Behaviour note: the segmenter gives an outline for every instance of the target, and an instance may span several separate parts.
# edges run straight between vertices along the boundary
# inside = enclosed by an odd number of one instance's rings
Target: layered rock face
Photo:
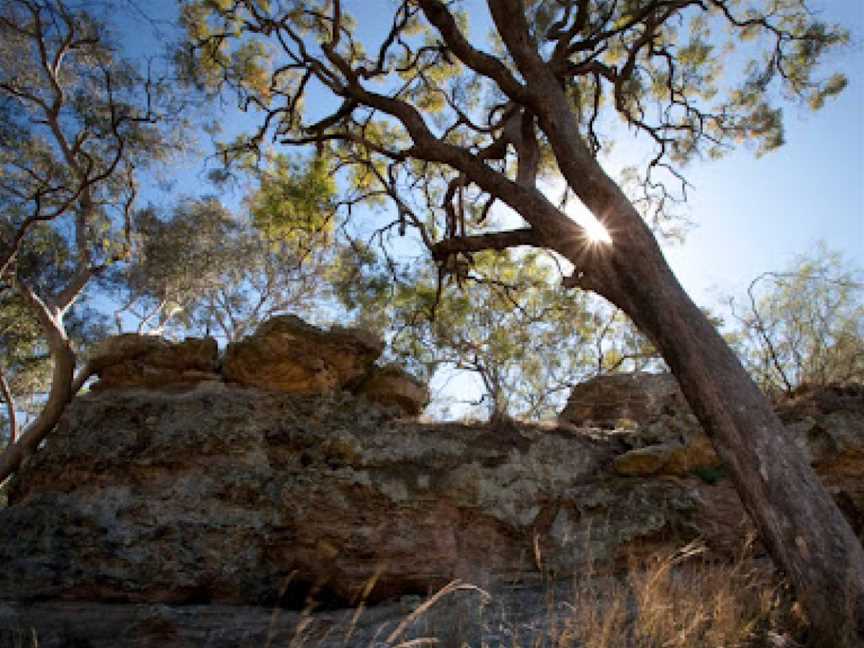
[[[218,380],[218,346],[214,339],[189,338],[179,344],[154,336],[131,334],[125,334],[106,339],[96,346],[91,355],[90,365],[101,379],[95,388],[102,389],[129,387],[141,387],[160,388],[171,385],[189,385],[208,380]]]
[[[362,597],[370,604],[428,592],[457,577],[494,590],[514,585],[525,587],[620,565],[632,556],[702,537],[718,555],[737,550],[750,525],[721,466],[662,461],[660,469],[627,469],[626,457],[655,448],[680,449],[699,437],[687,413],[663,406],[635,409],[629,397],[621,401],[622,417],[610,398],[603,404],[606,420],[628,419],[620,428],[605,429],[574,419],[544,426],[504,422],[499,427],[419,423],[355,394],[328,387],[324,394],[289,393],[210,379],[182,389],[107,388],[76,398],[46,447],[30,459],[11,487],[9,508],[0,511],[0,627],[41,628],[41,646],[68,645],[75,636],[93,646],[111,646],[133,627],[137,645],[237,645],[240,637],[263,646],[273,619],[266,610],[304,607],[309,596],[332,607],[349,606]],[[864,498],[864,389],[846,388],[804,394],[781,408],[792,442],[804,445],[818,471],[860,533]],[[371,372],[352,390],[399,394]]]
[[[333,327],[326,332],[292,315],[275,316],[261,324],[254,334],[228,346],[223,359],[219,360],[217,342],[211,338],[188,338],[181,342],[172,342],[156,336],[136,334],[124,334],[109,338],[98,344],[91,354],[90,366],[99,379],[92,389],[99,390],[126,388],[175,389],[188,388],[202,382],[218,381],[292,394],[327,394],[343,391],[361,394],[370,402],[393,407],[410,416],[417,416],[429,402],[428,388],[400,367],[393,365],[375,366],[385,347],[381,340],[361,329]]]
[[[542,559],[549,565],[573,566],[589,548],[600,559],[617,540],[625,542],[644,532],[645,516],[658,516],[662,503],[640,512],[640,503],[625,504],[633,529],[601,531],[591,538],[577,521],[594,516],[598,530],[603,528],[603,499],[617,496],[582,484],[614,456],[613,444],[561,430],[536,427],[502,430],[456,425],[425,425],[398,419],[346,393],[323,396],[286,395],[213,382],[188,391],[108,391],[77,398],[46,450],[33,457],[10,493],[11,506],[2,513],[0,595],[10,597],[190,603],[204,601],[273,605],[290,576],[286,602],[301,605],[308,588],[318,588],[320,597],[344,604],[356,597],[373,575],[378,577],[371,599],[424,592],[457,577],[483,583],[504,579],[537,580],[538,570],[531,548],[535,535],[549,542]]]

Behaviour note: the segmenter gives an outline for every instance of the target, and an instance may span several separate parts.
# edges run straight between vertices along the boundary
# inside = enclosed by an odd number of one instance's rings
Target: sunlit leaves
[[[614,106],[626,124],[649,138],[663,159],[680,169],[694,158],[719,155],[731,143],[747,142],[759,155],[779,147],[783,141],[782,114],[777,106],[780,99],[802,101],[815,110],[844,89],[844,80],[838,75],[820,78],[820,63],[830,50],[849,41],[845,30],[822,22],[799,0],[776,0],[748,3],[726,0],[666,10],[659,4],[642,2],[594,3],[589,22],[597,43],[584,36],[574,42],[574,64],[589,59],[591,46],[613,73],[600,83],[604,95],[615,93],[617,100],[605,106]],[[732,36],[726,43],[716,37],[726,29]],[[741,62],[753,59],[748,68]]]
[[[258,97],[266,103],[270,96],[271,72],[269,68],[269,58],[265,46],[258,42],[248,42],[234,52],[231,62],[232,74],[237,78],[242,79],[244,84]]]
[[[808,102],[811,108],[815,110],[821,109],[824,105],[826,99],[840,94],[848,85],[848,81],[844,74],[833,74],[822,87],[813,90],[810,95]]]
[[[337,188],[326,159],[320,155],[309,160],[294,159],[281,155],[275,157],[270,168],[262,172],[260,188],[250,199],[250,209],[254,225],[268,237],[289,245],[300,251],[309,251],[316,246],[325,245],[330,238],[333,227],[333,199]]]

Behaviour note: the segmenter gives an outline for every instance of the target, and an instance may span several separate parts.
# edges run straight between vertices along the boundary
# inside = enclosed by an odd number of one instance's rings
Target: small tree
[[[91,279],[127,256],[132,206],[137,194],[137,172],[170,151],[161,109],[173,113],[164,103],[166,86],[151,78],[143,78],[127,63],[118,58],[107,38],[105,27],[83,8],[72,8],[59,0],[11,0],[0,7],[0,199],[3,238],[0,247],[0,274],[6,291],[15,290],[39,324],[41,337],[52,361],[50,389],[37,417],[23,430],[18,440],[0,455],[0,481],[16,470],[25,456],[33,452],[56,423],[67,404],[89,373],[85,369],[75,378],[76,356],[65,319]],[[60,236],[68,250],[68,263],[53,267],[58,280],[40,283],[26,273],[21,255],[30,240],[45,236]],[[51,265],[50,255],[42,260]]]
[[[10,445],[16,443],[20,428],[39,414],[51,385],[52,359],[38,318],[24,297],[17,291],[5,285],[0,292],[0,393],[5,404],[5,435]],[[50,227],[35,227],[17,255],[16,262],[18,275],[22,277],[41,294],[51,294],[61,288],[74,262],[66,240]],[[80,348],[103,333],[101,317],[91,309],[85,307],[79,302],[72,306],[64,319],[64,325],[71,340]]]
[[[116,330],[123,331],[131,318],[138,332],[166,334],[193,332],[215,336],[227,342],[235,342],[273,314],[289,310],[305,310],[322,297],[322,273],[326,248],[301,249],[291,242],[289,236],[270,227],[265,229],[273,236],[282,233],[282,238],[270,238],[247,219],[236,217],[213,198],[179,203],[168,219],[161,219],[153,207],[136,214],[136,228],[139,245],[135,261],[111,275],[108,280],[120,306],[115,313]],[[263,219],[263,207],[255,207],[256,218]]]
[[[522,254],[481,252],[447,275],[426,264],[382,258],[369,246],[356,244],[343,250],[337,271],[328,275],[340,300],[358,324],[388,336],[390,353],[428,379],[437,371],[467,372],[477,378],[481,387],[480,400],[462,400],[462,404],[481,407],[492,420],[507,417],[538,419],[553,417],[561,408],[569,390],[577,383],[595,375],[657,367],[657,353],[621,313],[584,292],[575,299],[557,288],[555,264],[548,256],[535,251]]]
[[[762,389],[769,393],[785,392],[789,395],[804,384],[821,385],[836,383],[864,382],[864,282],[860,270],[852,269],[841,255],[821,247],[811,255],[798,257],[786,271],[762,273],[749,284],[743,307],[732,296],[726,300],[738,325],[735,334],[744,363]]]

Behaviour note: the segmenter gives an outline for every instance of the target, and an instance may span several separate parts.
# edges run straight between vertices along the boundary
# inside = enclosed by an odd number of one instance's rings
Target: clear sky
[[[852,44],[828,59],[826,69],[843,71],[849,78],[849,86],[839,98],[829,100],[819,113],[787,104],[785,111],[786,145],[759,160],[744,146],[720,161],[695,164],[686,173],[694,188],[689,192],[688,215],[695,223],[684,244],[667,249],[667,256],[682,283],[700,305],[718,309],[718,294],[740,294],[754,277],[764,271],[784,269],[796,255],[809,252],[821,240],[860,266],[864,263],[864,0],[812,0],[809,5],[829,22],[839,22],[852,31]],[[147,54],[157,45],[145,23],[127,19],[121,26],[126,50],[135,55]],[[350,3],[362,31],[380,23],[380,16],[393,5],[386,0],[364,0]],[[195,165],[178,174],[177,192],[193,195],[208,191],[199,166]],[[154,0],[143,7],[151,16],[170,18],[176,11],[173,0]],[[485,33],[488,18],[478,13],[472,19],[472,35]],[[245,120],[228,112],[223,121],[230,131]],[[618,143],[614,158],[626,158],[627,143]],[[478,0],[468,0],[467,6],[478,6]]]

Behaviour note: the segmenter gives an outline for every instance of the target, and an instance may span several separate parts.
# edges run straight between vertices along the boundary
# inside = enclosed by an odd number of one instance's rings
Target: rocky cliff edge
[[[559,421],[539,426],[506,421],[495,426],[421,423],[407,415],[419,413],[425,389],[393,368],[374,368],[380,345],[343,330],[324,338],[291,320],[264,328],[267,344],[255,339],[230,348],[220,367],[213,343],[116,340],[102,346],[101,387],[74,400],[47,446],[31,457],[10,488],[10,506],[0,512],[0,628],[39,628],[43,646],[66,645],[76,632],[93,646],[111,646],[120,632],[131,632],[147,645],[236,645],[240,637],[259,642],[272,625],[269,609],[302,609],[311,598],[331,608],[400,600],[460,579],[488,588],[529,587],[589,570],[613,569],[634,556],[701,537],[717,557],[736,551],[750,527],[734,489],[669,377],[632,376],[599,379],[577,389]],[[864,388],[847,386],[808,391],[779,406],[792,443],[799,443],[860,535],[864,509]],[[271,389],[260,375],[278,375],[281,388]],[[332,351],[315,351],[310,338]],[[301,369],[286,369],[286,356]]]

